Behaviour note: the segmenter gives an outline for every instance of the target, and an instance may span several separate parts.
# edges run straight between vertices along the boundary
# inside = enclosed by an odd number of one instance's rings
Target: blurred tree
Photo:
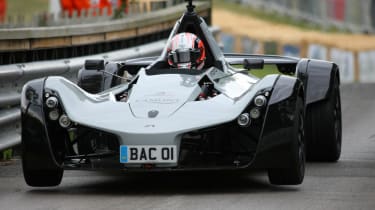
[[[128,13],[128,4],[129,4],[128,0],[118,0],[118,4],[114,14],[114,19],[122,18],[124,15],[124,14]]]

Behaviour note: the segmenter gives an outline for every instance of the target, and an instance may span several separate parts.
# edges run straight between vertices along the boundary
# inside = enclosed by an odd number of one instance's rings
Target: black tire
[[[335,162],[339,159],[341,154],[342,134],[341,104],[339,85],[338,77],[335,77],[334,82],[327,99],[316,104],[313,104],[308,108],[307,113],[308,126],[307,129],[307,159],[311,161],[318,161]]]
[[[32,161],[33,159],[32,154],[29,153],[24,149],[23,148],[22,163],[24,178],[26,182],[29,186],[38,187],[47,187],[56,186],[60,184],[62,179],[64,170],[61,168],[56,167],[54,168],[44,169],[40,169],[40,164],[37,163]]]
[[[296,111],[295,115],[297,120],[295,121],[294,128],[294,133],[295,135],[292,142],[291,147],[292,162],[290,168],[277,168],[268,170],[268,175],[270,183],[276,185],[296,185],[301,184],[304,178],[305,170],[306,157],[305,142],[304,111],[304,107],[302,99],[298,98],[296,105]]]

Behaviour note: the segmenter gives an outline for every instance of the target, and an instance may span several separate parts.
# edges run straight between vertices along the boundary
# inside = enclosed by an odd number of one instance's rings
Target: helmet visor
[[[189,63],[194,66],[195,65],[197,60],[200,56],[200,50],[198,49],[194,49],[184,48],[182,49],[176,49],[175,51],[171,51],[168,55],[168,59],[170,59],[174,65],[185,63]]]
[[[172,53],[173,59],[175,63],[186,63],[191,62],[190,51],[189,49],[178,49],[173,52]]]

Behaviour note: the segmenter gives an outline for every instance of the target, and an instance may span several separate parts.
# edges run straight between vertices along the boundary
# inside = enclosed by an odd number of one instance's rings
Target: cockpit
[[[183,71],[179,73],[185,72],[184,69],[193,69],[186,65],[185,68],[180,68],[180,67],[171,63],[171,59],[172,60],[189,63],[187,62],[191,60],[198,59],[199,54],[194,49],[189,51],[185,49],[177,50],[170,54],[171,46],[174,46],[176,38],[175,37],[181,34],[188,34],[187,37],[191,34],[197,37],[199,41],[203,43],[204,49],[204,64],[199,68],[201,71],[195,72],[194,70],[189,73],[197,74],[212,67],[216,67],[217,69],[225,71],[224,56],[222,52],[218,46],[213,36],[203,18],[199,17],[194,11],[194,5],[189,4],[185,13],[176,23],[174,27],[169,36],[167,43],[164,48],[160,57],[150,65],[147,68],[147,74],[156,74],[155,69],[169,69],[168,72],[173,72],[179,70]]]

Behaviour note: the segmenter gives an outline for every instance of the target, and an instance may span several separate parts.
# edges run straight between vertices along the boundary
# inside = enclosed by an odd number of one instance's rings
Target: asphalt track
[[[0,166],[0,209],[8,210],[15,209],[159,209],[276,209],[298,210],[303,209],[351,209],[355,210],[366,209],[375,209],[375,85],[342,85],[343,135],[342,157],[338,163],[308,163],[304,184],[297,186],[274,186],[269,184],[266,173],[259,171],[248,174],[206,173],[152,174],[130,175],[115,173],[67,171],[60,186],[51,188],[33,188],[26,185],[23,179],[20,162],[16,160],[5,166]]]

